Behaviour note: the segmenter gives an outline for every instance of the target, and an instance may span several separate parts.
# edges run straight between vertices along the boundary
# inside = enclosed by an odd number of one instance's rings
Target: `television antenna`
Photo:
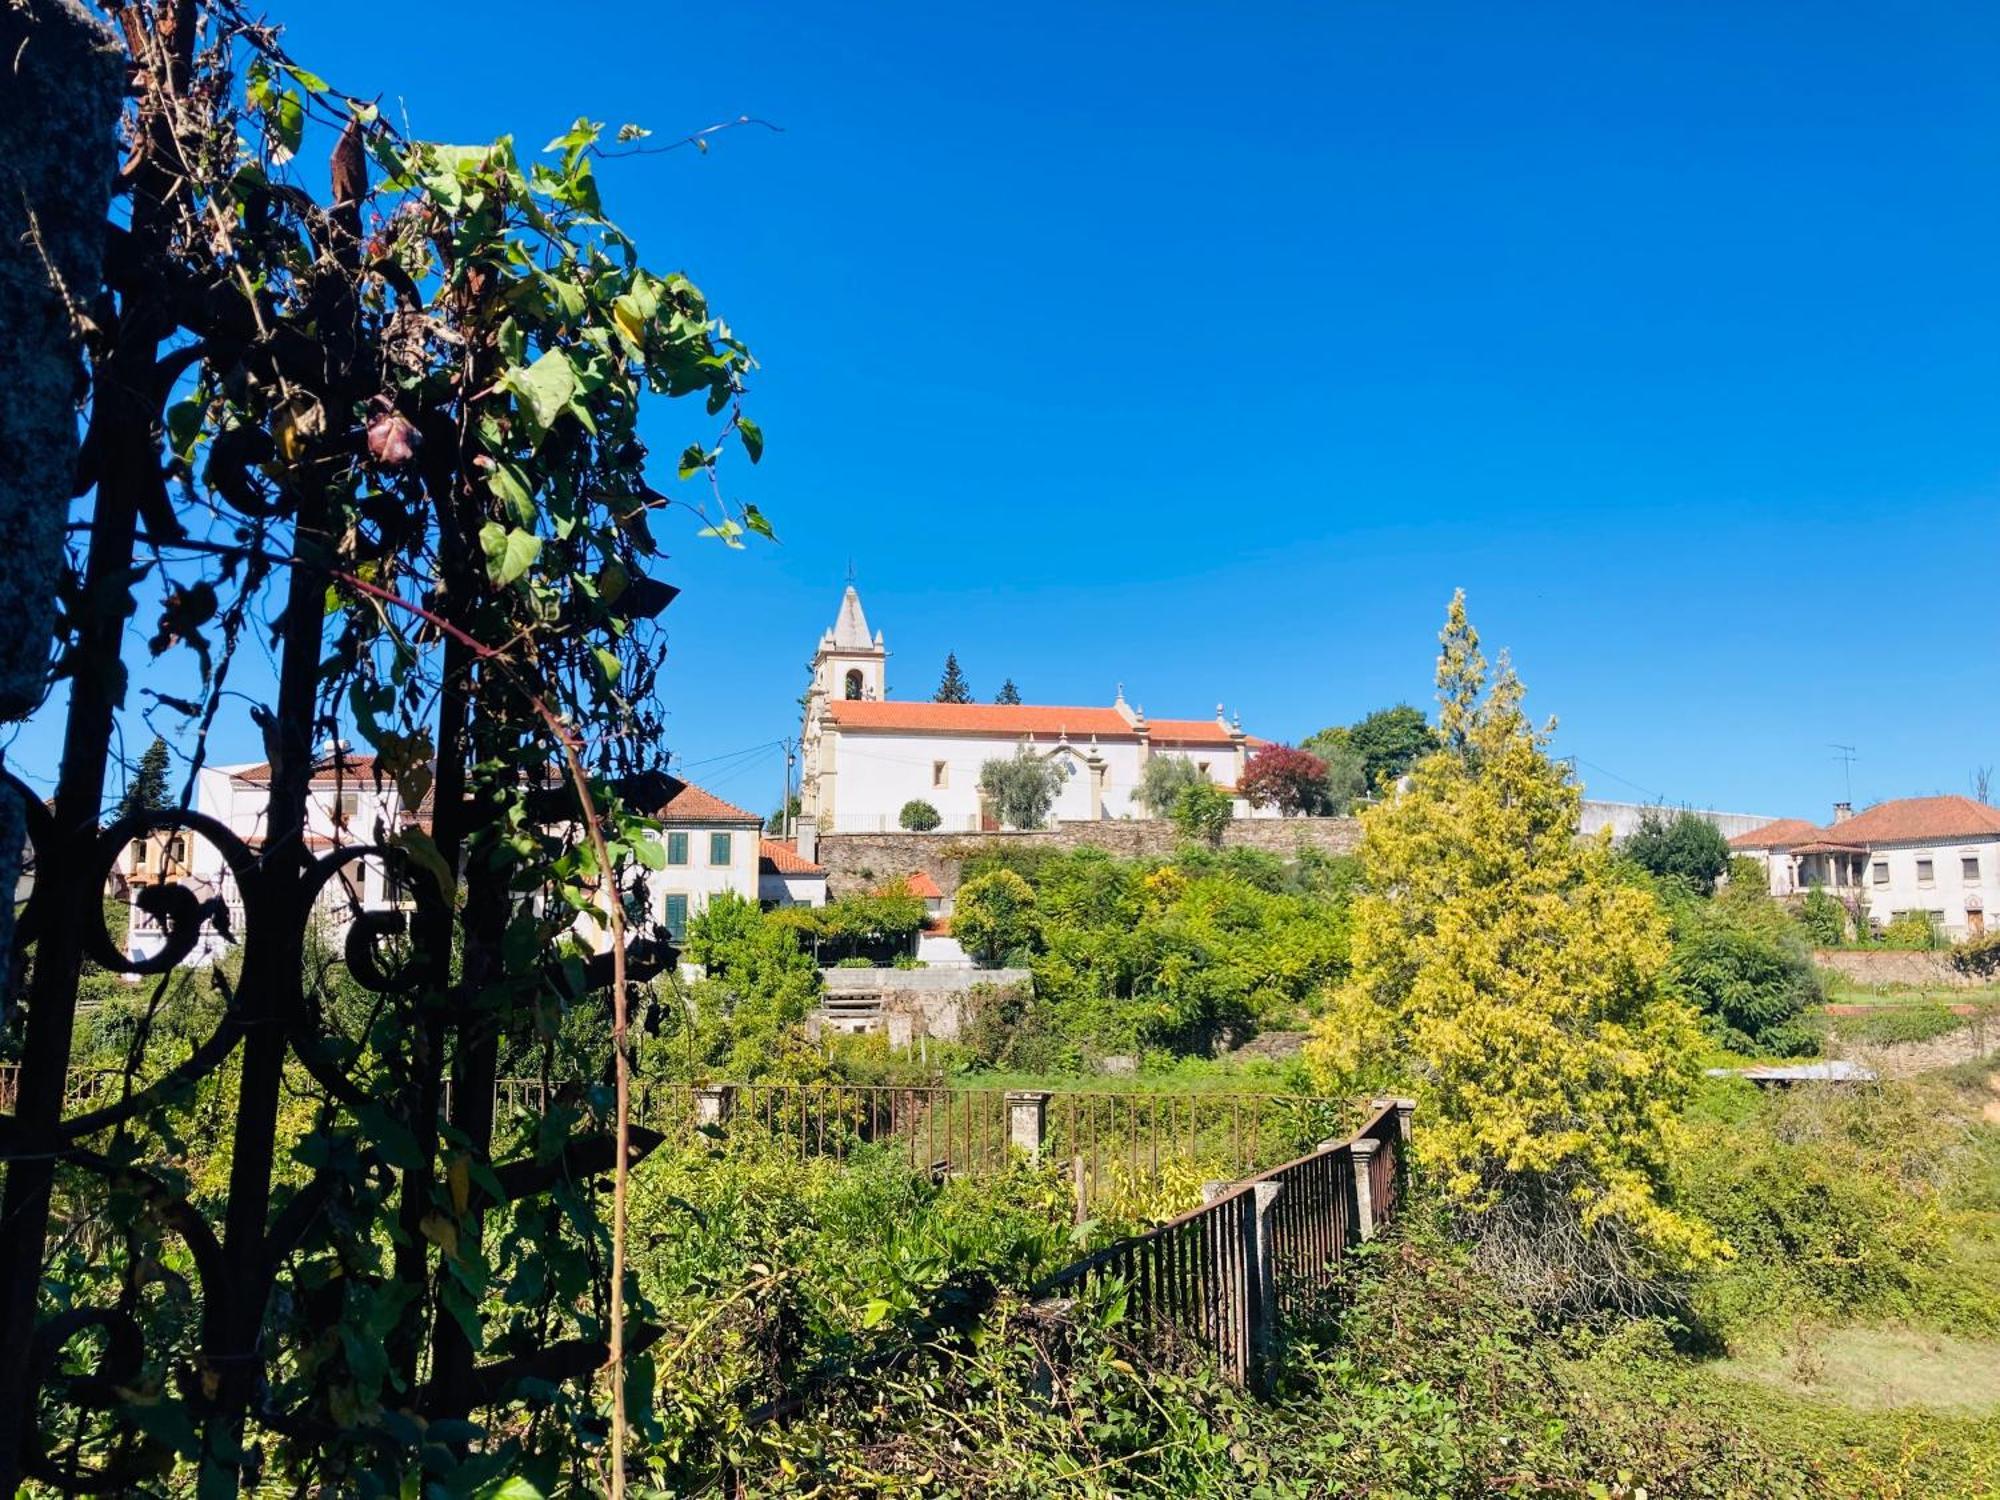
[[[1837,752],[1832,758],[1843,764],[1847,802],[1852,803],[1852,763],[1858,758],[1856,747],[1848,744],[1830,743],[1829,747]]]

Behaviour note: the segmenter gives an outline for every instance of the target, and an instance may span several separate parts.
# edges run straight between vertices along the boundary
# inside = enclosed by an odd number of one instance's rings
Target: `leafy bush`
[[[922,927],[927,915],[923,901],[899,884],[872,893],[847,895],[816,908],[803,906],[783,907],[769,914],[773,921],[797,929],[814,947],[821,960],[858,957],[870,964],[889,961],[898,953],[906,951],[914,934]]]
[[[1624,841],[1621,851],[1625,857],[1656,876],[1682,880],[1692,889],[1704,895],[1712,893],[1720,876],[1729,868],[1729,843],[1712,823],[1685,808],[1669,817],[1662,808],[1647,808],[1642,814],[1638,828]]]
[[[798,929],[761,911],[756,903],[730,892],[717,893],[689,922],[683,956],[707,971],[684,995],[660,996],[659,1013],[670,1054],[688,1075],[749,1079],[783,1068],[800,1042],[799,1025],[819,999],[821,985],[816,963],[800,946]]]
[[[1973,1160],[1967,1128],[1941,1090],[1914,1084],[1762,1092],[1739,1079],[1711,1083],[1693,1115],[1689,1144],[1675,1166],[1683,1199],[1721,1232],[1736,1253],[1697,1284],[1696,1307],[1715,1330],[1724,1334],[1762,1329],[1777,1319],[1927,1318],[1977,1331],[2000,1321],[2000,1292],[1987,1286],[1984,1302],[1966,1302],[1950,1277],[1953,1198]]]
[[[859,956],[850,956],[838,959],[832,967],[840,969],[870,969],[880,967],[870,958]]]
[[[1960,944],[1952,951],[1949,961],[1956,972],[1989,979],[2000,976],[2000,928]]]
[[[1012,871],[1000,870],[960,884],[952,914],[952,932],[969,953],[990,962],[1033,941],[1037,933],[1036,894],[1027,881]]]
[[[922,832],[932,831],[939,827],[942,821],[941,815],[933,805],[921,799],[911,799],[904,804],[899,814],[899,825],[907,831]]]
[[[1741,1053],[1782,1056],[1805,1055],[1819,1051],[1817,1035],[1799,1023],[1802,1016],[1825,1001],[1824,981],[1802,940],[1798,927],[1761,891],[1739,891],[1733,887],[1714,899],[1677,902],[1673,915],[1674,945],[1670,976],[1679,993],[1701,1012],[1711,1033],[1722,1045]]]
[[[1935,1039],[1963,1028],[1969,1023],[1944,1004],[1936,1003],[1894,1004],[1875,1009],[1864,1015],[1838,1017],[1831,1022],[1835,1034],[1848,1040],[1880,1045],[1918,1043]]]
[[[1847,928],[1846,911],[1839,901],[1821,887],[1815,886],[1808,891],[1798,910],[1797,919],[1809,942],[1816,947],[1837,947],[1845,941]]]
[[[1233,816],[1233,802],[1227,794],[1204,778],[1198,783],[1185,786],[1180,790],[1172,807],[1172,819],[1183,837],[1217,846]]]
[[[1916,951],[1933,951],[1947,946],[1947,941],[1939,924],[1930,913],[1920,910],[1911,910],[1895,914],[1881,932],[1881,945],[1888,948]]]

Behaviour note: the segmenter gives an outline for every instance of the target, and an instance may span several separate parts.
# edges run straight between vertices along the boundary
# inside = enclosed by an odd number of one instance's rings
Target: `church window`
[[[852,669],[845,676],[845,697],[849,700],[860,700],[863,692],[863,681],[861,672],[857,669]]]
[[[946,788],[948,780],[948,763],[942,760],[933,762],[932,784],[934,788]]]

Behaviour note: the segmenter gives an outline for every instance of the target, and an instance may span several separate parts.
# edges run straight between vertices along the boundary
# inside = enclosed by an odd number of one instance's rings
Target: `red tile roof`
[[[330,756],[316,763],[310,778],[311,784],[354,783],[375,778],[375,757],[370,754],[350,754],[337,757]],[[269,761],[239,768],[230,773],[232,780],[259,785],[269,785],[275,772]]]
[[[1776,820],[1744,833],[1737,834],[1729,839],[1730,847],[1737,849],[1787,849],[1797,844],[1817,837],[1820,831],[1817,826],[1805,819],[1790,818]]]
[[[663,777],[667,792],[665,799],[653,812],[654,817],[665,823],[751,823],[761,825],[762,818],[726,802],[699,787],[672,776]]]
[[[1231,733],[1215,720],[1156,719],[1148,721],[1153,741],[1186,744],[1202,744],[1227,747],[1233,744]]]
[[[923,871],[919,870],[911,873],[904,882],[906,888],[911,895],[927,900],[941,900],[944,894],[933,878]]]
[[[1909,843],[2000,837],[2000,810],[1965,796],[1951,795],[1900,799],[1879,803],[1821,831],[1833,840],[1850,844]]]
[[[1784,849],[1805,852],[1857,852],[1877,845],[1939,842],[2000,837],[2000,810],[1964,796],[1951,795],[1885,800],[1849,818],[1821,827],[1799,819],[1783,819],[1730,839],[1733,849]]]
[[[827,704],[827,712],[842,728],[929,733],[1059,736],[1081,741],[1091,738],[1136,740],[1140,729],[1116,707],[975,704],[834,699]],[[1157,742],[1231,746],[1233,733],[1214,720],[1158,719],[1146,721],[1150,737]]]
[[[797,852],[792,842],[767,839],[762,839],[759,848],[759,874],[772,874],[785,876],[826,877],[825,868],[804,859]]]

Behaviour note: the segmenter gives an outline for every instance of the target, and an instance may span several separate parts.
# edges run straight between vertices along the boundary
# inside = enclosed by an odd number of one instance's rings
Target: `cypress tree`
[[[941,703],[966,704],[973,702],[972,691],[956,659],[955,653],[948,652],[943,674],[933,701]]]
[[[169,752],[163,740],[156,736],[143,754],[114,816],[114,820],[135,812],[169,808],[168,776],[170,767]]]
[[[1019,692],[1011,677],[1005,680],[994,701],[997,705],[1020,705],[1022,700]]]

